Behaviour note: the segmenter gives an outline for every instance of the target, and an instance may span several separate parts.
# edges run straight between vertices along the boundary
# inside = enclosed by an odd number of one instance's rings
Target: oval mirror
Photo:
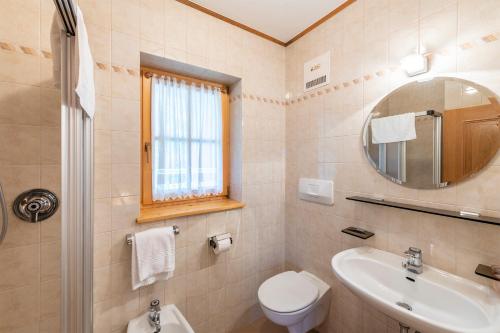
[[[390,93],[375,106],[365,122],[363,133],[363,143],[366,156],[371,164],[378,172],[396,183],[412,188],[425,189],[444,187],[454,184],[469,177],[485,167],[495,155],[499,147],[500,139],[500,112],[499,97],[488,89],[472,82],[460,79],[447,77],[439,77],[428,80],[411,82]]]

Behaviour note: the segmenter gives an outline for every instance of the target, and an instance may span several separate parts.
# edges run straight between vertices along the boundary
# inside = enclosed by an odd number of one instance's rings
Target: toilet
[[[330,304],[330,286],[320,279],[309,272],[303,271],[298,273],[294,271],[286,271],[270,278],[263,282],[258,291],[258,297],[260,305],[266,317],[273,322],[279,325],[287,327],[290,333],[305,333],[323,323],[328,313]]]

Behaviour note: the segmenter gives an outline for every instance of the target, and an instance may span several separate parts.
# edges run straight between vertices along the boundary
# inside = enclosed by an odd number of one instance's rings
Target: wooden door
[[[447,110],[443,113],[443,159],[442,163],[443,167],[442,178],[442,182],[456,182],[475,173],[485,166],[496,153],[499,147],[500,139],[500,108],[496,100],[492,99],[491,104],[457,109]]]

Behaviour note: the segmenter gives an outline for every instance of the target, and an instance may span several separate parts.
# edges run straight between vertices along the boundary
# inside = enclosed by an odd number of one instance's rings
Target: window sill
[[[224,198],[224,199],[199,202],[194,202],[181,204],[177,204],[160,207],[142,208],[139,217],[135,220],[138,224],[161,221],[174,218],[188,216],[197,215],[243,208],[246,204],[235,200]]]

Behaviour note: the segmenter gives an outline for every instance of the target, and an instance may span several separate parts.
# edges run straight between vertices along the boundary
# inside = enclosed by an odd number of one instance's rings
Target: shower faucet
[[[158,299],[154,299],[150,304],[148,319],[149,324],[154,328],[154,332],[152,333],[159,333],[161,330],[160,312],[161,310],[160,303]]]

